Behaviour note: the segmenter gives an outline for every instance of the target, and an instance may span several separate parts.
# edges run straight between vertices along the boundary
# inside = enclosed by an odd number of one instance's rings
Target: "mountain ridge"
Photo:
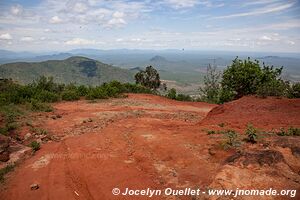
[[[50,60],[39,62],[19,62],[11,63],[0,65],[0,78],[11,78],[21,83],[30,83],[35,80],[41,76],[52,76],[54,80],[60,83],[71,83],[75,82],[78,84],[93,85],[97,85],[114,80],[117,80],[121,82],[133,82],[133,74],[129,70],[123,69],[94,60],[86,57],[78,56],[73,56],[63,60]]]

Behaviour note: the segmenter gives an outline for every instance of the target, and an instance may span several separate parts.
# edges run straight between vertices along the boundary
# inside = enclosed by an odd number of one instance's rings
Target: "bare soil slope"
[[[258,100],[252,97],[244,98],[233,103],[232,108],[237,108],[232,116],[213,121],[213,115],[221,108],[211,104],[191,102],[179,102],[152,95],[129,94],[129,98],[104,100],[94,103],[84,101],[55,103],[55,112],[48,114],[40,114],[35,116],[35,125],[48,130],[52,140],[45,142],[37,153],[18,166],[15,171],[10,174],[0,193],[1,199],[9,200],[50,199],[92,199],[136,199],[129,196],[113,196],[111,192],[113,188],[119,187],[123,192],[125,188],[143,189],[147,188],[158,189],[163,189],[167,187],[178,188],[196,188],[205,189],[209,187],[231,189],[235,187],[246,188],[261,187],[289,189],[299,189],[300,183],[300,164],[299,155],[296,155],[300,140],[296,137],[280,144],[275,136],[268,141],[273,145],[262,146],[262,144],[253,145],[245,144],[242,149],[223,150],[218,143],[223,139],[217,136],[209,136],[203,129],[209,125],[216,125],[220,122],[240,123],[239,127],[244,127],[248,117],[241,115],[237,115],[243,107],[244,101],[248,102],[245,109],[253,108],[253,113],[260,112],[266,112],[272,121],[273,112],[283,112],[282,119],[277,119],[266,125],[271,126],[279,122],[278,126],[293,125],[299,125],[299,101],[281,103],[275,99],[267,100],[277,104],[266,111],[254,108],[265,100]],[[175,197],[158,196],[150,199],[191,199],[192,197],[181,198]],[[29,188],[32,183],[38,183],[41,188],[33,191]],[[298,116],[293,115],[282,109],[277,110],[280,104]],[[248,116],[250,121],[264,116],[260,114],[253,117]],[[202,121],[212,108],[215,108],[203,122]],[[201,196],[193,199],[205,199],[209,197]]]
[[[288,99],[284,98],[280,99],[279,98],[269,97],[264,99],[251,96],[245,96],[240,99],[218,106],[211,110],[208,115],[204,120],[199,123],[202,125],[207,125],[216,126],[219,124],[224,123],[232,128],[239,129],[244,129],[248,123],[252,123],[256,127],[266,130],[283,128],[286,128],[291,126],[300,127],[300,99]]]

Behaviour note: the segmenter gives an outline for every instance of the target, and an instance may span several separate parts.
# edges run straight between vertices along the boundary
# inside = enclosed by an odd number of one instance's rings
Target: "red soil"
[[[137,199],[130,196],[115,196],[110,192],[116,187],[123,191],[127,188],[138,189],[163,189],[167,187],[178,188],[196,188],[205,189],[212,183],[216,185],[215,177],[220,172],[225,164],[225,160],[236,151],[224,151],[216,146],[216,139],[207,135],[199,124],[211,109],[215,108],[201,124],[216,124],[220,122],[225,122],[242,127],[249,121],[260,126],[273,126],[300,125],[299,120],[299,100],[257,99],[253,97],[247,97],[220,107],[211,104],[192,102],[179,102],[152,95],[129,94],[128,98],[104,100],[96,103],[88,103],[87,101],[67,102],[58,103],[54,105],[55,109],[54,113],[38,116],[35,122],[38,126],[47,130],[55,138],[59,138],[57,142],[52,141],[43,144],[41,150],[21,164],[10,174],[4,187],[0,192],[0,198],[5,200],[60,199],[105,199]],[[37,190],[30,190],[30,184],[37,183],[41,187]],[[150,199],[176,199],[163,196],[157,196]],[[284,184],[288,186],[295,186],[287,180]],[[52,119],[57,115],[61,115],[61,118]],[[138,199],[148,199],[146,196]],[[233,114],[227,112],[229,109]],[[187,197],[182,199],[192,199]]]
[[[199,123],[202,125],[216,126],[219,124],[224,123],[228,127],[236,129],[244,129],[248,123],[252,124],[256,127],[269,131],[273,128],[278,129],[282,127],[287,128],[291,126],[300,127],[300,99],[281,99],[270,97],[264,99],[251,96],[247,96],[240,99],[216,107],[209,112],[207,116],[204,120]]]

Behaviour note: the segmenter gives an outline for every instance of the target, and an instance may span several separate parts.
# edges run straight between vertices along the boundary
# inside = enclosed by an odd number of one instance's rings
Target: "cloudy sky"
[[[81,48],[116,49],[120,48],[141,49],[183,49],[245,51],[288,52],[300,52],[300,2],[296,0],[163,0],[148,0],[142,1],[124,0],[21,0],[0,0],[0,49],[19,51],[60,51]]]

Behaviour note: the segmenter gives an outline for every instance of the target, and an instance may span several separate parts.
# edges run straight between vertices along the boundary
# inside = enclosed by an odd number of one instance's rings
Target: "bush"
[[[276,68],[263,65],[262,69],[260,66],[259,61],[251,61],[249,57],[248,59],[243,61],[237,58],[236,58],[230,66],[224,71],[221,83],[222,89],[222,101],[232,100],[231,94],[234,99],[250,94],[256,94],[258,93],[263,96],[273,95],[278,96],[284,95],[286,91],[284,82],[279,78],[281,74],[283,68]]]
[[[300,83],[296,83],[294,84],[293,84],[290,90],[289,95],[290,98],[300,98]]]
[[[15,166],[12,164],[10,164],[5,167],[1,169],[0,170],[0,182],[3,182],[4,180],[4,178],[5,174],[6,174],[13,170]]]
[[[146,87],[139,84],[126,83],[122,86],[124,86],[124,91],[122,92],[131,93],[141,93],[150,94],[154,94],[154,91],[150,90],[152,89],[146,88]]]
[[[281,80],[274,80],[264,83],[262,83],[258,88],[256,94],[261,97],[274,96],[288,96],[289,90],[289,83],[285,82]]]
[[[36,141],[32,141],[30,144],[30,146],[34,152],[39,150],[40,148],[40,144]]]
[[[108,95],[106,90],[102,87],[96,86],[98,87],[93,88],[89,88],[88,95],[87,93],[86,99],[90,100],[99,99],[104,99],[108,98]]]
[[[41,76],[40,78],[32,83],[31,86],[34,87],[39,90],[43,90],[56,93],[59,93],[63,91],[65,86],[63,84],[59,84],[55,83],[53,77],[49,77]]]
[[[226,130],[222,132],[224,134],[225,140],[224,146],[225,148],[232,147],[237,147],[240,143],[238,139],[238,134],[233,130]]]
[[[59,95],[53,92],[51,92],[46,90],[43,90],[39,91],[35,94],[34,99],[36,99],[41,102],[49,102],[47,103],[55,102],[59,101]]]
[[[69,90],[62,92],[62,100],[69,101],[79,100],[80,99],[80,95],[74,90]]]
[[[86,86],[82,85],[81,84],[78,88],[77,86],[77,94],[80,96],[86,96],[88,93],[88,88]]]
[[[205,76],[204,77],[204,86],[200,87],[200,91],[201,99],[199,100],[204,101],[210,103],[219,103],[220,99],[220,92],[221,88],[220,83],[220,79],[221,73],[217,71],[217,67],[215,65],[213,66],[209,65],[207,68],[207,72]]]
[[[32,99],[30,103],[30,109],[33,111],[51,112],[53,111],[53,109],[50,105],[46,103],[40,102],[38,100],[34,99]]]
[[[275,133],[278,135],[281,136],[300,136],[300,128],[289,127],[286,131],[284,128],[281,128],[279,132]]]
[[[177,95],[176,89],[172,88],[168,91],[168,92],[167,96],[166,94],[167,98],[173,99],[176,99]]]
[[[245,132],[246,133],[248,142],[255,143],[257,142],[258,136],[258,132],[256,128],[254,128],[252,124],[248,124]]]
[[[178,94],[176,98],[176,100],[181,101],[192,101],[192,99],[189,95],[179,94]]]

